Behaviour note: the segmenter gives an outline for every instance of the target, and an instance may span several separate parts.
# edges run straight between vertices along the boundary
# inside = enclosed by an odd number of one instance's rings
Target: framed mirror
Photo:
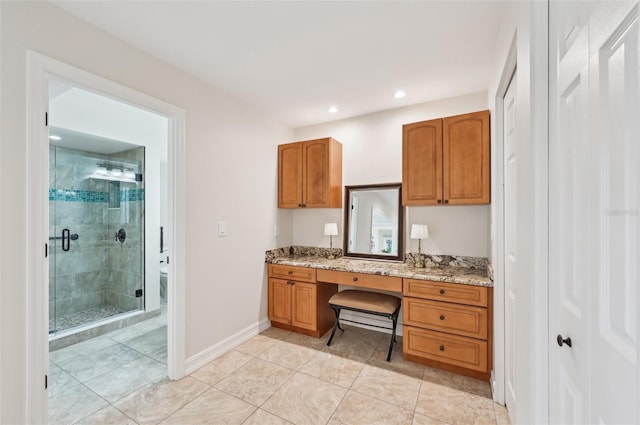
[[[403,243],[404,239],[404,211],[401,200],[401,183],[396,183],[388,184],[349,186],[345,186],[345,206],[343,256],[348,257],[367,258],[403,261],[404,253]]]

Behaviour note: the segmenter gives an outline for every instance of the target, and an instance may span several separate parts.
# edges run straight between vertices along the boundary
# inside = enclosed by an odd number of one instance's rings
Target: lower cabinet
[[[405,359],[438,368],[489,381],[492,363],[492,288],[478,286],[404,279],[403,286],[403,351]]]
[[[317,337],[321,336],[333,326],[334,320],[334,312],[329,308],[328,299],[337,292],[337,285],[315,282],[315,269],[278,265],[274,270],[274,265],[269,264],[268,296],[268,314],[273,326]],[[293,277],[289,279],[284,279],[274,276],[296,276],[306,281],[297,280]]]

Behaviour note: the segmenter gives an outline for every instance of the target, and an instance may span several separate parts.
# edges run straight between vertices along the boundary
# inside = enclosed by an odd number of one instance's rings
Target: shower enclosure
[[[86,327],[113,316],[144,309],[144,146],[117,152],[94,152],[63,147],[52,144],[50,148],[49,229],[49,332],[53,337],[57,333]]]

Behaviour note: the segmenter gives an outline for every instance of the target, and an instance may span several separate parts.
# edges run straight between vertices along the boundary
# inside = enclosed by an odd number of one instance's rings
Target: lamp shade
[[[428,225],[418,224],[413,224],[411,230],[411,239],[425,239],[429,237],[428,229]]]
[[[333,236],[338,235],[338,230],[337,223],[326,223],[324,227],[324,235],[326,235]]]

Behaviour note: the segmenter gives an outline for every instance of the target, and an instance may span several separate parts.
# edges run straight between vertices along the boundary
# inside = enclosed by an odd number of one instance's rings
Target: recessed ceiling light
[[[61,140],[61,137],[56,135],[50,135],[49,138],[51,140],[57,141]]]
[[[398,99],[402,98],[406,96],[406,93],[404,91],[400,90],[394,93],[394,97],[397,99]]]
[[[338,110],[339,109],[335,106],[331,106],[328,108],[328,112],[331,113],[336,113]]]

